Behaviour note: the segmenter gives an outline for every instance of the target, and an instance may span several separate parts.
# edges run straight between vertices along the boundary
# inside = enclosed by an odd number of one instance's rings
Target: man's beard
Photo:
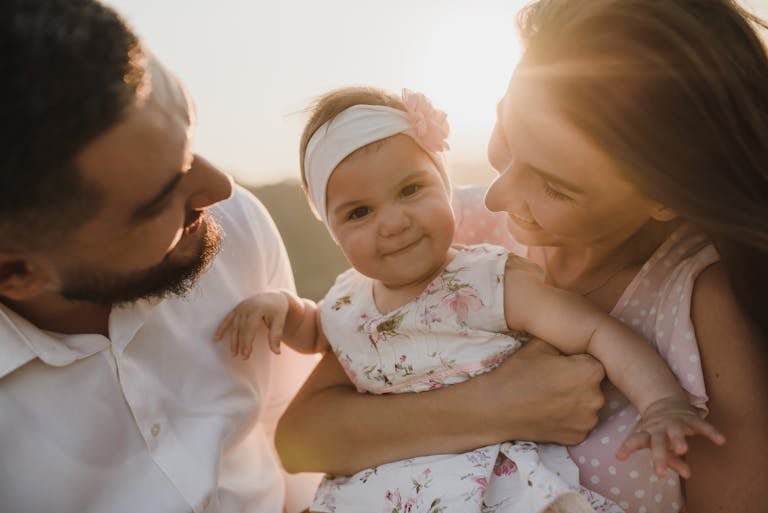
[[[190,291],[199,277],[207,268],[220,249],[221,231],[218,225],[210,216],[206,215],[200,228],[203,232],[195,254],[182,260],[173,258],[172,253],[168,255],[157,265],[144,270],[128,273],[114,273],[106,271],[96,271],[80,270],[68,273],[69,277],[65,282],[60,294],[68,300],[89,302],[109,306],[113,306],[130,303],[143,299],[164,299],[172,295],[183,296]]]

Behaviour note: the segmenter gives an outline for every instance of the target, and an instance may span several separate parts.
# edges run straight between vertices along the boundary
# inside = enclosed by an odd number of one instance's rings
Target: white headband
[[[378,105],[355,105],[346,109],[317,129],[307,144],[304,161],[304,171],[311,208],[316,217],[330,229],[327,217],[326,192],[328,182],[334,170],[342,160],[358,149],[371,143],[401,133],[410,136],[430,157],[435,163],[449,193],[451,189],[441,151],[449,149],[445,140],[449,131],[445,113],[434,108],[424,95],[403,89],[403,100],[407,111]]]

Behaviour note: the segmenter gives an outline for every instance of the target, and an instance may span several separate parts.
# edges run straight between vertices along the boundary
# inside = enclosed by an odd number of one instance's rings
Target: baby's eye
[[[369,214],[371,210],[367,207],[361,206],[363,207],[358,207],[354,209],[348,214],[347,219],[351,220],[361,218]]]
[[[406,186],[401,190],[401,196],[407,197],[412,195],[416,193],[421,187],[421,185],[417,184],[410,184]]]

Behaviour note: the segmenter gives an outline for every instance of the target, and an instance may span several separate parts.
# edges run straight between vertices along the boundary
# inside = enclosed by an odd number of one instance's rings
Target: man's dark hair
[[[98,187],[83,180],[74,162],[76,155],[94,138],[119,122],[126,109],[134,103],[145,79],[144,54],[137,37],[113,10],[93,0],[3,0],[0,5],[0,117],[2,124],[0,135],[0,250],[38,249],[54,245],[97,212],[101,196]]]

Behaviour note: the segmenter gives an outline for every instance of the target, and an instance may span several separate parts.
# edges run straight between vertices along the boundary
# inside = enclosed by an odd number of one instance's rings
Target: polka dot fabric
[[[456,224],[455,243],[469,245],[488,243],[500,245],[517,254],[525,255],[525,247],[516,242],[507,231],[507,217],[505,213],[501,212],[494,213],[487,210],[484,205],[485,188],[478,186],[455,186],[453,190],[452,201]]]
[[[719,259],[716,251],[705,237],[688,226],[682,226],[665,241],[645,264],[624,292],[611,313],[644,336],[667,362],[690,397],[692,404],[706,410],[706,394],[695,333],[690,316],[692,292],[695,280],[701,271]],[[628,433],[632,431],[638,418],[637,411],[615,387],[608,383],[604,386],[606,405],[600,413],[600,422],[585,441],[569,450],[580,471],[580,480],[583,485],[613,500],[629,513],[677,513],[683,505],[680,480],[672,471],[664,478],[657,477],[652,471],[649,453],[645,450],[635,453],[626,461],[618,461],[614,455]],[[476,188],[457,188],[454,195],[454,204],[457,211],[457,241],[489,240],[522,254],[521,247],[498,232],[505,227],[504,215],[485,213],[482,200],[484,189]]]

